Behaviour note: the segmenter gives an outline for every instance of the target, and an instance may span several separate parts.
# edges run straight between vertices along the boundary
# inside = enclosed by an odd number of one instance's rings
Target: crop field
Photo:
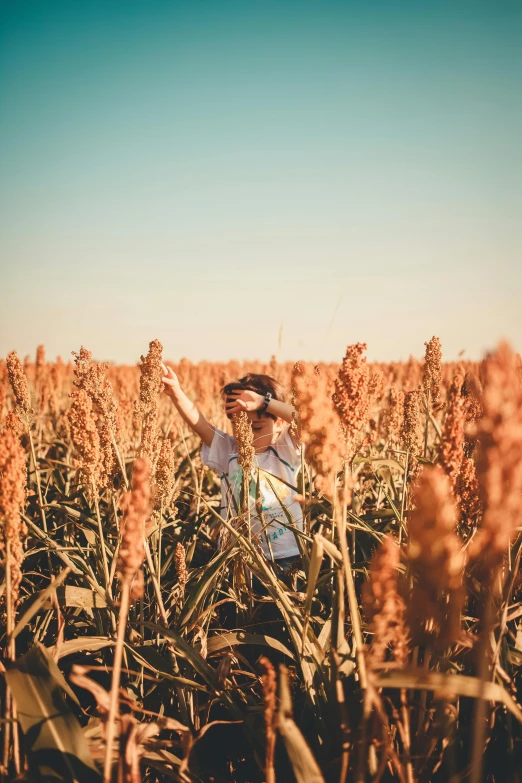
[[[137,367],[96,362],[84,347],[68,361],[47,362],[43,345],[23,361],[13,352],[0,362],[1,743],[0,774],[3,781],[278,783],[467,783],[522,782],[522,370],[521,358],[504,342],[478,362],[444,363],[439,339],[432,337],[408,363],[369,364],[364,344],[349,345],[338,364],[168,361],[188,396],[217,428],[232,434],[220,389],[250,371],[278,378],[296,412],[291,428],[304,446],[295,486],[303,516],[301,531],[282,502],[280,525],[295,536],[301,556],[298,566],[284,579],[251,531],[248,492],[232,516],[221,507],[220,476],[201,463],[201,444],[164,392],[161,343],[154,339]],[[252,431],[249,425],[235,429],[240,453],[252,452]]]

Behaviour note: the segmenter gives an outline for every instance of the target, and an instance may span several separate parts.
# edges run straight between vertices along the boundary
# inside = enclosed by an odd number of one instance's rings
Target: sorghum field
[[[280,581],[246,529],[246,511],[231,519],[220,518],[219,477],[201,465],[199,440],[187,429],[162,389],[161,344],[155,339],[138,367],[96,363],[84,347],[68,362],[46,363],[43,345],[24,362],[13,352],[0,365],[0,420],[1,626],[2,774],[4,781],[208,781],[238,783],[400,782],[441,783],[522,781],[522,382],[520,357],[503,343],[480,363],[444,363],[440,341],[434,337],[408,363],[368,364],[364,344],[350,345],[339,365],[229,363],[171,364],[186,391],[213,424],[230,432],[220,395],[221,386],[248,371],[268,373],[281,381],[298,413],[296,425],[307,451],[297,480],[306,524],[297,537],[303,564],[290,585]]]

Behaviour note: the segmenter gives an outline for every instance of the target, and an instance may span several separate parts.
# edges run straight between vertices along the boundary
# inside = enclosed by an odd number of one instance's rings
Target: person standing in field
[[[295,535],[289,524],[301,531],[303,525],[302,508],[295,498],[298,493],[296,478],[301,466],[301,447],[290,426],[296,414],[293,407],[284,401],[284,392],[280,384],[269,375],[249,373],[237,381],[228,384],[221,390],[225,400],[225,411],[228,418],[245,410],[252,425],[255,453],[249,492],[250,521],[252,532],[267,559],[273,562],[279,575],[287,578],[300,564],[300,554]],[[203,463],[217,472],[221,480],[221,503],[220,514],[226,518],[238,517],[240,504],[240,492],[243,481],[242,470],[238,463],[238,448],[234,438],[209,423],[198,408],[184,393],[173,369],[162,364],[164,388],[180,415],[202,442],[201,458]]]

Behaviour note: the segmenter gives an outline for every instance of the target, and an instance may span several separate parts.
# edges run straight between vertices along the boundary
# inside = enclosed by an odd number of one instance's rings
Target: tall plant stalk
[[[120,598],[120,608],[119,612],[117,637],[114,655],[110,700],[106,729],[106,740],[103,779],[104,783],[111,783],[112,773],[113,746],[117,728],[116,723],[119,712],[119,692],[121,673],[121,667],[128,613],[129,609],[130,589],[129,579],[123,582]]]

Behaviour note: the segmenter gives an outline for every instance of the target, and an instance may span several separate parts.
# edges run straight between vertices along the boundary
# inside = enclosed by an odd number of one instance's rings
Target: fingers
[[[230,406],[239,407],[246,410],[247,406],[246,404],[243,400],[239,399],[234,399],[236,400],[231,400],[227,402],[227,407]]]
[[[226,416],[230,418],[233,414],[237,413],[241,410],[236,401],[231,400],[227,396],[227,400],[226,404],[225,409]]]
[[[226,400],[226,406],[233,405],[238,405],[242,407],[247,407],[247,405],[246,401],[245,401],[240,398],[235,397],[235,398],[230,395],[227,395]]]
[[[239,402],[234,402],[226,405],[225,412],[226,416],[230,419],[233,415],[241,413],[243,411],[248,410],[248,407],[241,401],[237,401]]]
[[[243,392],[241,390],[237,391],[231,392],[227,394],[227,402],[234,402],[240,404],[242,404],[249,399],[245,400],[244,400],[242,394],[243,396]]]
[[[162,370],[164,374],[164,376],[171,377],[176,377],[174,372],[172,368],[169,366],[164,365],[166,364],[161,363]]]
[[[161,365],[163,373],[162,381],[168,385],[172,385],[172,381],[177,382],[177,377],[171,367],[167,367],[162,363]]]

